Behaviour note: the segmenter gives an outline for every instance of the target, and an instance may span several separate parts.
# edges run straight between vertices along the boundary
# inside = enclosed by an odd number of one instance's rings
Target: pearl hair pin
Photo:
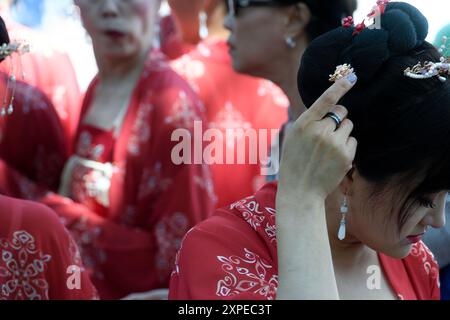
[[[407,68],[404,72],[405,76],[414,79],[429,79],[434,77],[438,77],[441,82],[446,82],[447,80],[446,76],[450,75],[450,57],[444,58],[442,56],[439,62],[426,62],[417,64],[411,68]],[[440,54],[445,52],[446,56],[449,50],[447,45],[448,37],[444,36],[443,39],[443,45],[439,49]]]

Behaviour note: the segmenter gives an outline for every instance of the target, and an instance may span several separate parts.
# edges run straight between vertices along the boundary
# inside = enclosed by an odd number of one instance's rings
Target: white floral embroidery
[[[260,84],[257,92],[259,96],[263,97],[270,96],[272,97],[274,103],[279,107],[284,108],[288,108],[290,103],[289,102],[288,98],[286,96],[280,88],[270,81],[266,80],[260,80]]]
[[[222,269],[226,274],[223,279],[218,281],[217,286],[216,295],[220,297],[226,297],[236,295],[240,293],[248,292],[261,295],[262,296],[269,300],[273,300],[275,297],[278,284],[278,275],[274,275],[270,276],[268,270],[273,269],[273,267],[256,254],[244,247],[245,252],[244,257],[234,256],[227,257],[221,256],[217,256],[217,258],[222,264]]]
[[[141,182],[139,187],[139,191],[138,198],[141,199],[152,194],[156,194],[167,190],[173,182],[172,178],[163,177],[162,172],[162,162],[156,162],[153,167],[148,167],[144,169],[142,176]]]
[[[265,218],[264,214],[259,208],[259,203],[252,197],[248,197],[231,205],[230,209],[235,209],[239,210],[246,222],[250,224],[254,230],[256,230],[263,225]]]
[[[44,271],[48,262],[52,259],[51,255],[42,252],[37,250],[34,237],[24,230],[13,232],[13,237],[10,241],[4,238],[0,240],[1,255],[0,272],[0,299],[4,300],[8,299],[21,300],[38,300],[49,299],[48,291],[49,287],[48,283],[43,276]]]
[[[155,233],[158,249],[155,262],[159,273],[160,280],[163,281],[170,275],[170,272],[174,266],[176,253],[179,249],[182,241],[189,227],[189,221],[185,213],[176,212],[170,216],[165,217],[158,222],[155,228]]]
[[[104,275],[97,266],[105,262],[107,258],[106,253],[102,250],[93,248],[93,244],[100,235],[101,233],[101,228],[97,227],[93,228],[88,225],[88,221],[86,217],[82,217],[70,227],[70,232],[73,238],[76,242],[78,248],[80,252],[84,266],[91,272],[93,272],[93,276],[98,279],[104,279]]]
[[[432,279],[436,280],[436,284],[438,288],[440,287],[439,276],[439,271],[436,263],[434,263],[434,256],[432,252],[422,242],[418,242],[412,246],[410,254],[415,257],[419,258],[423,264],[424,269],[427,275],[431,277]]]
[[[138,110],[136,118],[133,125],[132,131],[129,138],[128,143],[128,151],[131,155],[138,156],[141,150],[140,149],[141,145],[146,143],[150,139],[151,135],[151,130],[148,118],[150,114],[153,110],[153,106],[148,103],[141,103]],[[148,94],[149,95],[153,94],[150,91]],[[150,98],[146,98],[147,101]]]
[[[206,67],[202,61],[192,59],[189,55],[185,55],[180,58],[174,61],[172,65],[177,72],[185,78],[197,94],[200,90],[199,88],[197,79],[202,77],[205,75]]]
[[[269,238],[271,243],[275,245],[277,244],[276,233],[276,226],[273,224],[269,224],[271,223],[267,222],[265,228],[265,232],[268,237]]]
[[[188,96],[185,91],[180,91],[179,96],[172,106],[171,111],[171,115],[167,116],[164,123],[175,126],[177,128],[184,128],[189,129],[193,128],[194,122],[201,120]]]

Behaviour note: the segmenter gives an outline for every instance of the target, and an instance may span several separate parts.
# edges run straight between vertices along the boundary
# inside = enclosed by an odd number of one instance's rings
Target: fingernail
[[[357,77],[355,73],[353,72],[347,76],[347,80],[351,82],[353,84],[355,84],[357,80]]]

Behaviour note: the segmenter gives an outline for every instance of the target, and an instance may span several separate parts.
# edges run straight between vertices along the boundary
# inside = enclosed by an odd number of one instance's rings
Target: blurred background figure
[[[99,73],[91,83],[84,99],[73,151],[65,166],[58,194],[49,194],[40,200],[55,210],[60,216],[80,247],[84,263],[92,272],[92,280],[102,299],[122,298],[130,294],[168,287],[168,282],[177,250],[185,233],[212,212],[212,192],[209,169],[204,165],[178,164],[172,157],[172,151],[177,143],[170,138],[176,129],[193,134],[194,121],[203,121],[203,112],[197,97],[186,82],[172,70],[162,54],[153,48],[158,10],[161,1],[135,0],[131,1],[115,0],[76,0],[84,26],[91,38]]]
[[[31,202],[11,198],[0,195],[0,248],[2,259],[0,259],[0,300],[46,300],[93,299],[97,297],[97,293],[82,265],[77,247],[75,243],[61,223],[55,213],[45,206]],[[17,101],[14,111],[0,117],[0,166],[1,194],[13,171],[2,158],[8,146],[7,140],[23,141],[21,135],[25,136],[27,141],[33,140],[25,151],[20,143],[14,146],[13,151],[18,153],[23,152],[22,157],[16,160],[23,163],[35,164],[37,149],[44,147],[32,138],[44,130],[52,127],[52,119],[57,119],[54,123],[58,126],[59,122],[52,108],[47,108],[45,97],[28,85],[20,82],[15,84],[15,96]],[[11,91],[6,89],[5,84],[9,83],[4,74],[0,74],[0,96],[2,101],[10,99]],[[0,46],[8,46],[10,40],[3,20],[0,16]],[[68,274],[68,270],[73,273],[78,272],[79,277],[78,288],[72,291],[68,284]],[[57,143],[54,139],[58,139],[62,134],[48,130],[49,136],[42,141],[53,143],[50,148],[54,148]],[[0,62],[4,63],[4,58],[10,58],[12,54],[2,51]],[[40,163],[52,167],[56,163]],[[15,129],[19,126],[12,136],[10,129]],[[52,153],[44,149],[43,152],[49,152],[46,156]],[[45,125],[39,129],[39,123]],[[16,54],[13,49],[12,55]]]
[[[169,11],[164,13],[166,14],[161,17],[159,29],[160,41],[160,47],[162,52],[170,59],[175,59],[194,49],[201,40],[199,33],[200,24],[198,15],[202,9],[202,1],[170,1]]]
[[[305,108],[297,89],[297,76],[302,56],[310,42],[317,37],[341,25],[343,18],[352,14],[355,7],[354,1],[342,0],[293,0],[253,1],[227,0],[229,13],[225,21],[226,28],[232,32],[228,40],[233,68],[240,73],[263,78],[271,81],[281,88],[288,100],[288,117],[280,132],[280,143],[272,146],[271,161],[272,167],[278,167],[280,151],[285,134],[292,122],[304,112]],[[276,179],[276,174],[268,178],[268,180]],[[259,109],[255,104],[255,110]]]
[[[172,65],[190,84],[199,96],[205,108],[210,128],[219,129],[222,134],[215,142],[220,145],[223,152],[217,162],[211,166],[213,172],[214,186],[218,199],[217,207],[226,205],[251,194],[264,184],[266,177],[262,175],[260,163],[269,152],[272,135],[270,130],[278,130],[287,119],[288,100],[281,90],[271,82],[264,79],[246,76],[238,73],[233,69],[227,41],[230,32],[224,28],[224,22],[227,12],[226,2],[222,0],[170,0],[168,2],[172,10],[173,28],[171,45],[166,45],[166,38],[162,38],[161,47],[168,56],[175,57],[182,52],[188,53],[173,61]],[[250,130],[256,133],[255,139],[248,135],[226,137],[226,131],[231,129],[232,134],[237,134],[239,130]],[[237,164],[239,145],[245,145],[245,164]],[[267,146],[258,146],[259,139],[267,139]],[[226,157],[231,154],[234,160],[232,164],[226,163]],[[257,161],[252,163],[248,160],[254,155]],[[262,129],[267,131],[258,136]]]
[[[11,6],[16,2],[12,0],[0,0],[0,14],[4,19],[12,41],[22,41],[29,44],[31,52],[25,55],[18,61],[12,61],[12,63],[5,63],[0,66],[0,71],[13,76],[37,88],[44,93],[48,97],[55,107],[63,127],[65,135],[68,140],[72,140],[77,124],[79,115],[81,99],[80,91],[76,75],[69,56],[64,52],[60,50],[58,43],[52,42],[43,34],[16,22],[11,15]]]

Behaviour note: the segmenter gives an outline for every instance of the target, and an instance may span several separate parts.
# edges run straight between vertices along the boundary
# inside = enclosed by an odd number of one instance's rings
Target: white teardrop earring
[[[344,198],[341,204],[340,210],[341,216],[342,214],[338,233],[338,239],[341,240],[345,239],[346,233],[346,215],[348,211],[348,208],[347,197],[344,196]]]
[[[293,38],[292,36],[286,36],[285,39],[285,41],[288,47],[290,48],[294,48],[296,47],[296,43]]]
[[[207,15],[205,11],[201,11],[199,14],[199,35],[202,40],[207,38],[209,33],[207,23],[207,19],[208,19]]]

